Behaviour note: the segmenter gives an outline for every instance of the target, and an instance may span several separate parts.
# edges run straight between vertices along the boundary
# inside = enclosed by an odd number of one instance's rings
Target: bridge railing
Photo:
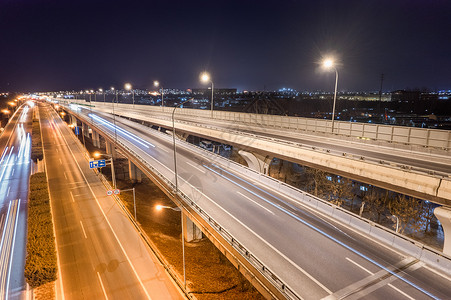
[[[355,138],[366,139],[394,143],[451,150],[451,130],[445,130],[376,124],[354,122],[338,121],[334,121],[334,129],[333,134]],[[226,121],[237,122],[257,126],[262,126],[300,131],[309,132],[316,132],[324,134],[332,134],[332,124],[331,120],[300,117],[273,115],[220,111],[213,111],[213,116],[210,110],[206,110],[186,108],[179,108],[176,114],[200,118],[212,118]],[[173,107],[160,107],[145,105],[139,105],[139,110],[144,110],[155,113],[164,113],[168,114],[172,113]],[[86,103],[86,100],[62,99],[56,99],[59,101],[79,103]],[[111,105],[98,102],[94,102],[94,106],[107,107]],[[119,104],[118,107],[131,107],[131,104]]]

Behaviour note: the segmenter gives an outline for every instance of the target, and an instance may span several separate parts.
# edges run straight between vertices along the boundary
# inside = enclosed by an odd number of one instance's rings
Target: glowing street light
[[[94,152],[93,155],[96,158],[100,158],[101,156],[105,156],[109,158],[109,159],[105,160],[111,163],[112,180],[114,189],[116,189],[116,181],[114,165],[113,160],[113,156],[108,154],[98,152]]]
[[[162,103],[161,106],[164,107],[164,91],[162,85],[161,88],[161,99]],[[155,81],[153,82],[154,86],[158,88],[160,85],[159,81]]]
[[[334,97],[332,115],[332,123],[331,128],[333,134],[334,131],[334,119],[336,103],[337,88],[338,82],[338,71],[336,67],[335,68],[335,63],[332,59],[328,58],[324,60],[323,60],[322,64],[324,68],[328,70],[332,69],[335,70],[336,75],[335,86]]]
[[[204,83],[211,83],[211,93],[212,91],[211,98],[211,117],[213,117],[214,98],[214,85],[213,81],[212,81],[209,73],[205,72],[204,72],[200,74],[200,81]]]
[[[132,85],[130,83],[126,83],[124,86],[126,90],[130,91],[131,90],[132,92],[133,106],[134,108],[134,90],[132,89]]]
[[[106,97],[105,93],[102,88],[99,88],[99,92],[101,92],[103,94],[104,98],[104,104],[105,102],[105,97]]]

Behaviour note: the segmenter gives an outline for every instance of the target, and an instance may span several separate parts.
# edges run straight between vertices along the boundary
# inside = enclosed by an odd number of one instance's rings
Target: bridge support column
[[[136,166],[133,162],[129,160],[129,176],[131,181],[134,182],[141,182],[142,180],[142,174],[141,170],[137,167]]]
[[[264,156],[256,153],[251,153],[246,151],[240,150],[238,152],[239,156],[240,155],[244,158],[248,165],[248,167],[254,170],[267,175],[269,174],[269,166],[272,160],[272,157],[268,156]]]
[[[109,154],[115,159],[117,155],[116,154],[116,150],[113,143],[112,143],[107,140],[105,140],[106,148],[106,153]]]
[[[73,124],[71,125],[77,126],[77,119],[74,115],[70,115],[70,124]]]
[[[434,209],[434,213],[437,218],[440,222],[443,228],[444,234],[444,242],[443,253],[451,256],[451,209],[447,207],[438,207]]]
[[[183,228],[183,234],[186,242],[190,242],[194,240],[197,240],[202,239],[202,232],[183,212],[182,216]]]
[[[94,147],[100,148],[100,137],[99,133],[93,130],[92,131],[92,140]]]
[[[82,127],[83,133],[85,137],[89,138],[89,127],[86,123],[82,123]]]

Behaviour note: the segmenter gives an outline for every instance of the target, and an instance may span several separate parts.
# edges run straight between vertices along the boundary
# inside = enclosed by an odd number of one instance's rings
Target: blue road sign
[[[103,160],[97,160],[91,161],[89,162],[89,166],[91,169],[96,168],[104,167],[106,166],[106,162],[104,158]]]
[[[79,127],[77,126],[75,126],[75,134],[78,135],[79,135]]]

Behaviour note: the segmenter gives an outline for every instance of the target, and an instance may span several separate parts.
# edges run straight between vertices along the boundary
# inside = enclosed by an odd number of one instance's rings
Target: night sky
[[[129,81],[137,88],[151,88],[153,80],[159,80],[164,87],[185,89],[204,86],[198,80],[200,71],[209,70],[216,87],[228,87],[243,90],[275,90],[286,86],[300,90],[333,90],[334,74],[321,71],[317,64],[323,57],[333,53],[339,61],[339,91],[378,91],[380,83],[380,74],[385,73],[384,91],[410,88],[451,89],[451,0],[428,0],[264,1],[214,1],[183,1],[23,0],[0,0],[0,91],[40,91],[118,87]]]

